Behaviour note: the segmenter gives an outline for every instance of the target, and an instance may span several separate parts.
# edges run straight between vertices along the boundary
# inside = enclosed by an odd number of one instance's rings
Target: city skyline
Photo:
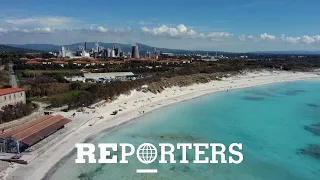
[[[140,43],[158,47],[192,50],[207,50],[237,52],[285,50],[320,50],[320,42],[319,27],[317,23],[317,8],[320,2],[312,1],[289,0],[275,1],[258,0],[254,1],[244,0],[239,1],[231,0],[220,2],[203,0],[197,1],[174,1],[164,0],[160,2],[150,1],[146,2],[141,0],[131,1],[125,0],[120,4],[100,0],[96,0],[94,3],[82,0],[74,1],[38,1],[32,0],[27,2],[18,0],[13,3],[9,2],[0,7],[0,44],[26,44],[41,43],[62,45],[88,41],[112,42],[129,44]]]

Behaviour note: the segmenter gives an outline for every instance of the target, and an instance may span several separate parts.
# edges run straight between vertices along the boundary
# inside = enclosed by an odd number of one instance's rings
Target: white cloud
[[[226,32],[210,32],[206,34],[196,32],[194,29],[186,27],[185,25],[181,24],[176,27],[171,27],[164,25],[152,28],[142,27],[141,29],[143,33],[154,36],[162,36],[180,38],[196,38],[212,40],[219,40],[232,37],[233,35],[232,33]]]
[[[293,38],[295,37],[286,37],[285,41],[289,42],[290,43],[296,44],[300,42],[301,38],[299,37]]]
[[[7,28],[0,28],[0,33],[43,33],[63,32],[78,32],[97,33],[106,33],[104,34],[111,33],[128,33],[132,32],[132,29],[130,27],[120,28],[110,29],[106,27],[100,26],[91,26],[88,28],[81,28],[63,29],[59,29],[48,27],[27,28],[16,28],[16,27],[5,29]]]
[[[47,17],[41,17],[23,18],[12,18],[6,19],[3,21],[7,24],[12,25],[19,27],[49,27],[60,28],[64,28],[68,27],[76,21],[72,18],[66,17],[52,16],[54,17],[49,16]]]
[[[39,32],[50,33],[56,31],[56,30],[52,28],[47,27],[45,28],[36,28],[32,30],[35,32]]]
[[[219,38],[226,38],[231,37],[234,35],[232,33],[224,32],[210,32],[212,33],[208,33],[207,36],[209,38],[214,38],[212,39]]]
[[[266,33],[262,34],[260,34],[260,38],[263,40],[276,40],[276,37],[272,35],[270,35]]]
[[[7,33],[8,31],[8,29],[0,28],[0,33]]]
[[[319,44],[320,42],[320,35],[310,36],[305,35],[301,37],[287,37],[286,35],[282,34],[281,39],[283,41],[287,43],[296,44]]]
[[[97,30],[101,32],[108,32],[108,29],[101,26],[100,26],[96,28],[98,29]]]
[[[249,35],[248,36],[243,34],[238,37],[240,41],[254,40],[257,38],[253,37],[255,36]]]
[[[184,33],[188,31],[188,29],[185,25],[181,24],[177,26],[178,31],[182,33]]]
[[[183,35],[181,31],[179,35],[179,30],[176,28],[171,28],[165,25],[163,25],[155,28],[150,29],[146,27],[142,27],[142,32],[156,36],[164,36],[177,37]]]
[[[130,27],[126,27],[124,28],[116,28],[112,30],[112,32],[119,33],[128,33],[132,32],[132,28]]]
[[[38,33],[36,32],[41,33],[51,33],[56,31],[56,29],[51,28],[47,27],[45,28],[36,28],[28,29],[16,28],[6,29],[0,28],[0,33]]]
[[[311,44],[316,43],[316,38],[314,37],[306,36],[302,36],[301,38],[301,42],[305,44]]]
[[[239,40],[241,41],[245,41],[246,39],[246,35],[243,34],[239,36]]]
[[[243,34],[235,35],[231,32],[222,32],[225,30],[209,29],[205,30],[201,28],[202,31],[197,31],[192,27],[181,24],[176,26],[174,25],[144,26],[139,29],[132,29],[129,27],[112,28],[107,25],[95,24],[79,24],[77,20],[71,18],[61,17],[38,17],[36,18],[13,18],[0,20],[0,41],[3,43],[43,43],[66,44],[77,42],[98,40],[108,42],[119,42],[126,43],[139,42],[160,47],[177,48],[200,49],[218,49],[228,51],[231,49],[243,49],[247,48],[251,50],[263,47],[266,49],[283,48],[291,49],[297,47],[316,49],[316,44],[320,44],[320,35],[311,36],[307,35],[296,37],[288,37],[284,34],[278,37],[266,33],[253,35]],[[139,24],[149,24],[145,21],[140,21]],[[261,41],[271,41],[267,43]],[[287,44],[280,43],[285,41]],[[265,46],[261,46],[261,44],[266,44]],[[301,44],[304,46],[297,46]]]

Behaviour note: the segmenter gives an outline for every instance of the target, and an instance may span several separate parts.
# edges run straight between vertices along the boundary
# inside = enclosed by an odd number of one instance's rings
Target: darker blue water
[[[227,146],[235,142],[243,144],[244,161],[240,165],[228,164],[158,164],[144,165],[138,162],[136,158],[129,158],[129,164],[114,164],[110,165],[96,164],[74,164],[75,154],[54,173],[51,179],[56,180],[64,179],[69,180],[141,179],[206,179],[225,180],[229,179],[258,180],[287,180],[315,180],[320,178],[320,149],[316,149],[315,145],[320,145],[320,136],[316,134],[320,131],[320,127],[316,126],[320,121],[320,81],[300,81],[262,86],[212,94],[157,110],[125,125],[100,135],[94,139],[93,143],[127,142],[138,145],[145,142],[156,144],[165,142],[176,143],[180,142],[199,143],[223,143]],[[158,168],[159,174],[136,174],[136,168]],[[188,159],[193,160],[193,153],[188,151]],[[307,149],[308,145],[314,145],[313,148]],[[305,149],[305,153],[301,153],[301,149]],[[176,157],[181,157],[178,151]],[[211,153],[207,152],[208,157]]]

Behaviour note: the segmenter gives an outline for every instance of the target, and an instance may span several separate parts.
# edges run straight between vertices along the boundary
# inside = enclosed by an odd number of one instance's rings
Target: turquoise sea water
[[[301,149],[307,148],[309,144],[320,145],[320,137],[304,128],[320,122],[320,81],[300,81],[262,86],[217,93],[169,106],[152,112],[136,120],[94,138],[93,143],[127,142],[138,145],[145,142],[156,144],[165,142],[176,143],[180,142],[199,143],[224,143],[227,147],[231,142],[243,143],[243,152],[244,160],[240,165],[228,164],[158,164],[144,165],[138,162],[136,157],[129,158],[129,164],[75,164],[75,154],[62,164],[49,179],[56,180],[96,180],[119,179],[135,180],[146,179],[167,179],[182,180],[201,179],[206,180],[210,179],[219,180],[285,180],[316,180],[320,178],[320,153],[318,148],[318,157],[299,153]],[[136,174],[136,168],[158,168],[158,174]],[[188,151],[188,159],[193,160],[192,151]],[[176,157],[181,157],[178,151]],[[207,156],[211,157],[208,151]]]

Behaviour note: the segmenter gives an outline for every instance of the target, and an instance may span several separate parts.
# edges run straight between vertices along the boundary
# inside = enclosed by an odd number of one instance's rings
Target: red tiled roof
[[[19,134],[18,133],[23,131],[29,127],[33,126],[53,116],[45,115],[47,116],[43,116],[37,119],[30,121],[29,121],[10,130],[6,131],[5,132],[0,134],[0,138],[4,138],[11,137],[15,134]]]
[[[32,121],[27,122],[14,128],[10,131],[6,131],[0,135],[1,138],[5,138],[12,137],[19,141],[24,143],[30,146],[34,144],[43,139],[43,138],[48,136],[62,127],[66,124],[70,122],[71,122],[71,120],[63,117],[64,116],[59,115],[53,116],[49,115],[51,116],[44,116],[39,118]]]
[[[53,64],[67,64],[67,62],[63,61],[52,61]]]
[[[0,96],[3,95],[14,93],[24,91],[26,91],[22,88],[8,88],[4,89],[0,89]]]
[[[141,58],[137,59],[133,58],[130,58],[125,60],[126,61],[142,61],[147,62],[145,61],[152,62],[157,62],[157,60],[156,59],[148,58]]]
[[[167,60],[169,59],[165,60],[160,60],[156,62],[165,63],[179,63],[182,61],[174,59],[172,60]]]
[[[41,63],[34,60],[29,60],[31,61],[27,61],[26,64],[41,64]]]

